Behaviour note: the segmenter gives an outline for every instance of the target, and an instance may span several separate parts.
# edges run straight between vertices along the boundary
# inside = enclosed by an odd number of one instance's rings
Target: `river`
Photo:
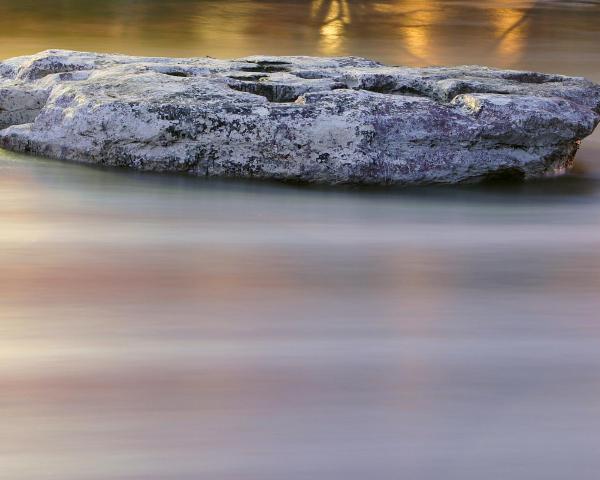
[[[0,479],[17,480],[396,480],[402,478],[420,480],[597,480],[600,469],[600,131],[582,143],[575,170],[567,176],[520,184],[388,189],[306,187],[110,170],[0,152]],[[55,47],[152,55],[236,57],[251,54],[361,55],[393,64],[483,64],[586,76],[600,82],[600,1],[239,0],[202,1],[182,0],[1,0],[0,5],[0,59]]]

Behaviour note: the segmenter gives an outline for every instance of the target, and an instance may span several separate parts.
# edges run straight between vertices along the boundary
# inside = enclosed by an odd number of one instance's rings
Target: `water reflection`
[[[346,27],[350,25],[352,19],[348,0],[314,0],[311,10],[311,16],[320,26],[319,52],[323,55],[335,56],[343,53],[342,44]]]
[[[433,64],[440,63],[440,59],[435,46],[434,29],[436,24],[443,22],[445,17],[439,3],[434,1],[422,1],[415,5],[411,2],[411,10],[402,14],[407,16],[406,24],[399,26],[400,32],[404,39],[403,44],[412,57],[422,64]]]
[[[4,0],[0,5],[0,57],[7,57],[53,47],[173,56],[208,55],[219,57],[232,57],[258,53],[281,54],[361,55],[377,58],[389,63],[414,65],[482,63],[500,66],[537,69],[594,76],[600,52],[587,46],[599,36],[597,26],[600,15],[600,3],[595,0],[581,3],[559,1],[507,0],[492,0],[485,2],[470,0],[220,0],[124,1],[89,2],[82,0],[60,1]],[[557,63],[549,50],[565,53]],[[576,56],[566,54],[577,50],[581,63]]]
[[[494,27],[495,25],[498,42],[497,53],[507,63],[518,61],[526,45],[528,24],[530,21],[530,16],[533,7],[537,2],[532,0],[528,2],[522,2],[518,8],[497,8],[492,13]]]

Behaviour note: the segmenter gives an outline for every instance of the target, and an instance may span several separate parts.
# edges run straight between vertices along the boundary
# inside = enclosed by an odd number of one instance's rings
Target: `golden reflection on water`
[[[237,57],[254,54],[351,55],[370,57],[390,64],[420,65],[487,64],[492,66],[537,69],[577,75],[596,75],[595,61],[598,57],[597,49],[590,49],[588,40],[595,34],[600,12],[600,2],[591,2],[585,7],[572,7],[567,3],[536,2],[532,0],[449,1],[435,0],[209,0],[194,2],[185,0],[129,2],[124,0],[113,0],[109,2],[9,0],[0,1],[0,58],[32,53],[49,48],[119,52],[146,55]],[[549,54],[548,44],[555,50],[584,52],[585,56],[567,55],[559,60]]]
[[[407,12],[407,24],[400,28],[400,32],[403,38],[405,47],[410,55],[428,64],[439,63],[439,57],[436,53],[436,44],[432,34],[432,29],[445,18],[443,11],[438,8],[438,2],[423,0],[424,1],[411,2],[411,11]]]
[[[522,56],[527,41],[529,22],[529,14],[532,6],[536,3],[535,1],[521,2],[518,8],[503,8],[501,3],[510,3],[506,2],[498,1],[498,8],[491,11],[492,21],[498,41],[497,52],[500,57],[505,61],[509,63],[517,61]]]
[[[320,36],[318,49],[321,54],[331,56],[339,55],[343,53],[344,38],[345,30],[352,20],[351,16],[350,7],[347,0],[314,0],[311,9],[311,17],[321,25],[319,31]]]

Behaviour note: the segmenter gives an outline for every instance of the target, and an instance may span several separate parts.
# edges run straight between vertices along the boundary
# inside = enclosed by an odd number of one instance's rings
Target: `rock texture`
[[[600,120],[600,87],[582,78],[471,66],[448,68],[413,68],[389,67],[362,58],[265,57],[259,56],[227,61],[208,58],[177,59],[136,57],[53,50],[0,62],[0,147],[61,159],[160,171],[175,171],[207,176],[244,177],[330,183],[406,184],[463,182],[506,174],[529,178],[563,171],[571,164],[580,140],[590,134]]]

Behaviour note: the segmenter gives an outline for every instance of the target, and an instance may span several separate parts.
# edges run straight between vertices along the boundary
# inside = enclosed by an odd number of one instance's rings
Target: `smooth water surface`
[[[322,188],[188,178],[95,168],[0,152],[0,478],[10,480],[500,480],[596,480],[600,471],[600,142],[598,134],[584,142],[575,172],[566,177],[518,185],[390,189]],[[477,63],[585,75],[600,82],[600,1],[309,1],[0,0],[0,58],[56,47],[164,55],[207,55],[233,57],[255,53],[356,54],[408,65]]]

